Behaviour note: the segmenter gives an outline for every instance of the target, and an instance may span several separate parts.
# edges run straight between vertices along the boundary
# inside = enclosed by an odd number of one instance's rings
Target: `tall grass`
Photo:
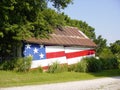
[[[51,65],[50,65],[47,72],[50,73],[58,73],[63,72],[68,70],[68,69],[67,65],[63,64],[61,65],[60,63],[56,62],[55,62]]]

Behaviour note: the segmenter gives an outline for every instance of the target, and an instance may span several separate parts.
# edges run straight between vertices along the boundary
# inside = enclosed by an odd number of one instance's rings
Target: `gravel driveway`
[[[22,86],[18,87],[2,88],[0,88],[0,90],[120,90],[120,76],[116,77],[112,77],[97,79],[92,80],[76,81],[72,82],[58,83],[52,84],[38,85]]]

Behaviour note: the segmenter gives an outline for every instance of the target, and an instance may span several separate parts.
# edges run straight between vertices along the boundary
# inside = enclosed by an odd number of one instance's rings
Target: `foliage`
[[[41,74],[43,72],[43,68],[40,66],[39,65],[38,70]]]
[[[107,40],[103,38],[102,37],[101,35],[99,36],[95,39],[94,40],[94,41],[97,45],[96,51],[96,55],[99,56],[99,55],[103,50],[103,49],[107,47],[107,43],[106,42]]]
[[[76,64],[75,71],[78,72],[88,72],[88,64],[86,60],[87,59],[82,59],[81,61]]]
[[[55,62],[51,65],[50,65],[47,72],[50,73],[57,73],[67,71],[67,66],[65,65],[61,65],[57,62]]]
[[[68,66],[68,71],[71,71],[69,72],[74,71],[75,71],[76,65],[77,64],[73,64]]]
[[[30,72],[35,73],[43,73],[43,68],[40,66],[34,69],[31,69]]]
[[[99,60],[93,57],[89,57],[91,58],[84,58],[79,62],[77,64],[76,71],[79,72],[98,72],[102,70],[102,62]]]
[[[29,71],[30,67],[31,67],[32,57],[23,57],[25,58],[20,58],[16,59],[15,68],[14,69],[15,71],[24,72]]]
[[[0,63],[0,70],[12,70],[19,71],[22,72],[20,71],[24,72],[28,71],[30,69],[31,65],[32,58],[30,57],[26,57],[22,58],[17,58],[10,60],[6,60]]]
[[[117,69],[119,65],[119,63],[117,59],[118,58],[114,58],[104,59],[106,58],[102,59],[104,58],[99,59],[101,60],[103,64],[102,63],[102,67],[104,70],[113,69]]]
[[[47,0],[54,3],[52,5],[59,10],[61,9],[65,9],[63,8],[67,7],[68,4],[72,3],[73,0]]]
[[[120,40],[119,40],[115,41],[115,42],[110,44],[110,48],[113,54],[115,54],[118,59],[120,59]]]
[[[102,70],[102,64],[101,60],[94,58],[96,57],[90,57],[92,58],[87,58],[88,67],[87,67],[89,72],[98,72]]]
[[[56,73],[61,72],[61,70],[60,66],[58,62],[55,62],[51,65],[50,65],[47,72],[50,73]]]
[[[100,56],[98,57],[108,59],[115,57],[114,56],[110,49],[108,48],[103,48],[102,52],[98,55]]]
[[[72,0],[54,0],[24,0],[18,1],[20,0],[12,0],[6,1],[2,0],[0,3],[0,12],[1,10],[0,19],[0,33],[1,37],[5,38],[7,34],[8,35],[14,39],[18,40],[25,39],[31,37],[36,36],[36,31],[38,33],[37,36],[40,34],[42,35],[42,32],[45,35],[49,33],[50,29],[49,30],[50,26],[48,23],[45,19],[46,18],[42,12],[43,12],[48,9],[47,7],[47,3],[48,1],[53,3],[53,6],[58,9],[62,9],[66,7],[68,7],[66,6],[72,2]],[[47,15],[49,16],[50,13],[49,11]]]
[[[11,59],[13,60],[5,60],[2,62],[0,62],[0,70],[13,70],[15,67],[15,61],[16,63],[15,59]]]

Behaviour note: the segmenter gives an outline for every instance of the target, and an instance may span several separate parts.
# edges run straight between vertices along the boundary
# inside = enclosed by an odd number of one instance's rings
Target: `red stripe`
[[[74,52],[66,53],[66,57],[67,59],[72,58],[83,56],[95,54],[95,51],[93,50],[83,50],[85,51],[80,51]]]
[[[59,51],[61,52],[54,52],[46,53],[46,57],[47,59],[54,58],[61,57],[65,56],[65,52],[63,51]]]

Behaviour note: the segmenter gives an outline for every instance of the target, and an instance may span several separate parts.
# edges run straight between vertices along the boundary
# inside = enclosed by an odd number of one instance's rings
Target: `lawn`
[[[28,85],[43,84],[53,83],[64,82],[72,81],[85,80],[99,78],[104,77],[119,76],[120,76],[120,70],[118,69],[114,69],[116,70],[108,70],[96,73],[86,73],[70,72],[54,73],[55,74],[48,73],[30,72],[24,73],[9,71],[0,71],[0,87],[3,87],[18,86]]]

